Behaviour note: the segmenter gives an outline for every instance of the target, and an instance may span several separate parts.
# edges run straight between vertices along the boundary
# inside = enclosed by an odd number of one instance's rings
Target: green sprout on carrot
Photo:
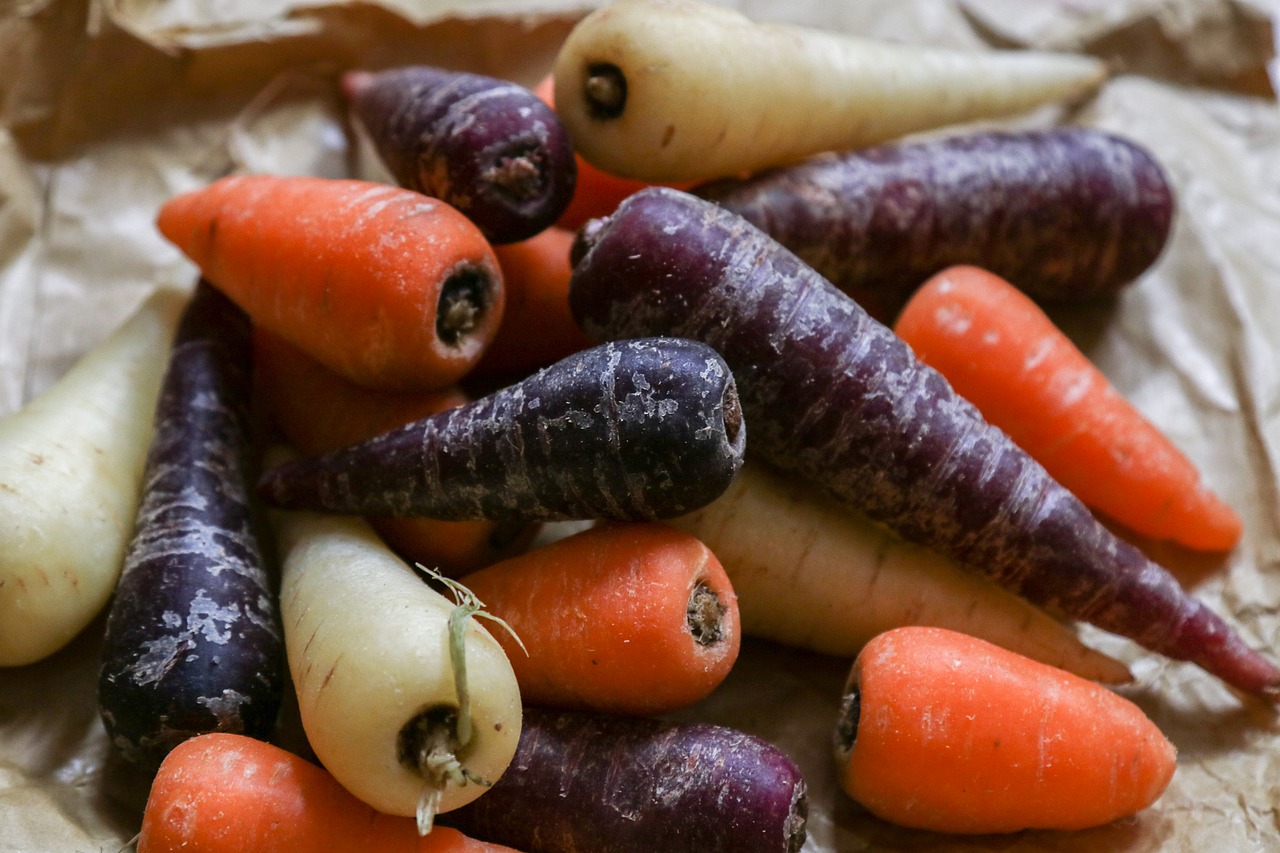
[[[448,619],[450,661],[454,674],[458,708],[452,727],[452,737],[444,739],[438,737],[427,741],[421,752],[419,765],[426,780],[416,812],[419,833],[424,836],[430,832],[446,785],[451,783],[459,786],[472,783],[487,787],[493,785],[492,781],[473,773],[462,764],[459,755],[471,741],[473,732],[470,707],[470,696],[466,673],[465,634],[468,621],[474,617],[486,618],[503,627],[527,653],[522,640],[505,620],[484,610],[484,602],[463,584],[421,564],[416,564],[416,568],[445,587],[456,604]]]

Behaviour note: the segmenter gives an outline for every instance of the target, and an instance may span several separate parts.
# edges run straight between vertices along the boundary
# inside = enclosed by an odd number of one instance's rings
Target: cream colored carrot
[[[1106,79],[1105,65],[1095,57],[1030,51],[983,52],[939,49],[877,41],[812,28],[754,21],[735,11],[696,0],[623,0],[603,7],[580,21],[559,51],[554,67],[556,108],[581,155],[599,168],[625,177],[660,182],[701,179],[755,171],[828,150],[855,148],[950,124],[1010,114],[1088,94]]]

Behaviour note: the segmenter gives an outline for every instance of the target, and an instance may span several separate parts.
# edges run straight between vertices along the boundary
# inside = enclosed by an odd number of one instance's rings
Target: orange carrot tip
[[[488,613],[510,625],[511,633],[493,632],[508,654],[524,703],[570,710],[588,710],[632,716],[657,715],[691,705],[710,694],[723,680],[737,659],[741,635],[737,600],[725,570],[706,545],[690,534],[659,523],[622,522],[601,524],[467,575],[466,586],[484,603]]]
[[[1137,705],[1105,687],[961,633],[938,628],[905,627],[880,634],[859,653],[849,675],[835,733],[835,751],[840,783],[847,794],[881,819],[907,827],[957,834],[1005,833],[1026,829],[1085,829],[1135,814],[1153,804],[1169,785],[1176,768],[1176,749]]]
[[[420,837],[414,818],[379,813],[348,792],[326,770],[274,745],[240,734],[214,733],[187,739],[167,755],[152,784],[137,845],[138,853],[307,853],[312,851],[360,849],[364,853],[513,853],[509,847],[477,841],[456,830],[439,826]]]
[[[1243,533],[1242,522],[1233,509],[1202,482],[1198,469],[1159,428],[1146,419],[1028,296],[1005,279],[976,266],[955,266],[936,274],[917,291],[901,313],[893,329],[913,348],[918,358],[944,375],[953,387],[1089,507],[1144,535],[1208,552],[1233,549]]]

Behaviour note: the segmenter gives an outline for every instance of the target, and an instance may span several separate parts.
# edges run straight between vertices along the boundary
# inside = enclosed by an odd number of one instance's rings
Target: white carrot
[[[855,512],[839,506],[800,481],[758,464],[747,463],[724,495],[702,509],[669,522],[700,538],[721,561],[738,595],[743,633],[833,655],[853,657],[876,634],[903,625],[925,625],[960,631],[1093,680],[1115,683],[1130,680],[1124,664],[1082,643],[1069,626],[995,584],[966,571],[931,549],[907,542]]]
[[[733,10],[693,0],[621,0],[596,11],[579,22],[561,48],[554,66],[556,108],[581,154],[596,167],[619,175],[651,181],[687,181],[755,171],[824,151],[851,149],[961,122],[1004,116],[1089,94],[1106,78],[1105,63],[1093,57],[1038,51],[966,51],[883,42],[801,26],[754,21]]]
[[[416,817],[425,832],[436,813],[452,810],[480,796],[504,771],[515,752],[521,726],[521,703],[515,676],[501,646],[468,612],[430,587],[420,575],[390,551],[365,522],[351,516],[298,513],[274,514],[282,561],[281,609],[289,668],[297,691],[302,725],[316,757],[349,792],[382,813]],[[456,666],[452,655],[460,646],[466,666]],[[455,626],[464,629],[460,637],[450,637]]]
[[[105,606],[117,582],[133,527],[160,384],[168,359],[169,345],[187,294],[167,287],[156,292],[110,337],[83,355],[54,385],[0,422],[0,666],[24,665],[43,659],[69,643]]]

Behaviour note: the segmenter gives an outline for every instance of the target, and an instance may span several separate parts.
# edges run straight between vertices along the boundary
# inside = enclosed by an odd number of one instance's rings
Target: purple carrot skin
[[[570,356],[519,382],[481,398],[323,456],[290,462],[266,472],[258,487],[266,502],[282,508],[382,516],[420,516],[450,520],[541,521],[578,519],[653,520],[672,517],[707,504],[724,491],[741,466],[745,437],[734,378],[719,355],[703,343],[672,338],[650,338],[598,345]]]
[[[739,216],[686,193],[657,187],[632,195],[611,217],[588,224],[578,236],[570,295],[572,309],[586,332],[597,339],[668,333],[702,340],[720,351],[736,376],[744,418],[751,424],[753,453],[801,476],[912,540],[933,547],[1037,604],[1126,637],[1169,657],[1193,662],[1246,693],[1280,694],[1280,669],[1245,643],[1223,619],[1182,589],[1173,576],[1099,523],[1083,504],[953,390],[940,374],[918,361],[904,342],[795,256]]]
[[[212,286],[201,281],[183,315],[163,381],[145,473],[143,497],[118,587],[110,606],[101,658],[98,690],[99,712],[113,744],[128,761],[153,771],[172,747],[195,734],[218,731],[266,738],[274,728],[283,688],[283,648],[274,588],[274,573],[263,552],[251,493],[256,463],[249,413],[251,378],[250,324],[245,314]]]
[[[796,853],[806,838],[807,786],[799,769],[785,753],[764,740],[729,727],[695,723],[671,723],[643,717],[617,717],[525,707],[518,749],[511,765],[491,789],[471,803],[441,816],[439,820],[473,837],[534,853],[703,853],[708,850],[741,853]]]
[[[468,216],[492,243],[510,243],[530,237],[554,223],[570,202],[576,181],[576,165],[572,144],[556,113],[528,89],[504,80],[429,66],[409,66],[374,72],[348,72],[342,79],[342,89],[374,144],[382,161],[400,185],[444,200]]]
[[[883,322],[890,322],[916,287],[936,272],[956,264],[975,264],[1002,276],[1042,303],[1088,301],[1112,296],[1155,263],[1167,242],[1175,211],[1173,192],[1162,168],[1148,151],[1124,138],[1091,128],[1058,127],[1024,132],[988,131],[827,155],[743,179],[723,180],[699,186],[694,192],[737,213],[779,241]]]

